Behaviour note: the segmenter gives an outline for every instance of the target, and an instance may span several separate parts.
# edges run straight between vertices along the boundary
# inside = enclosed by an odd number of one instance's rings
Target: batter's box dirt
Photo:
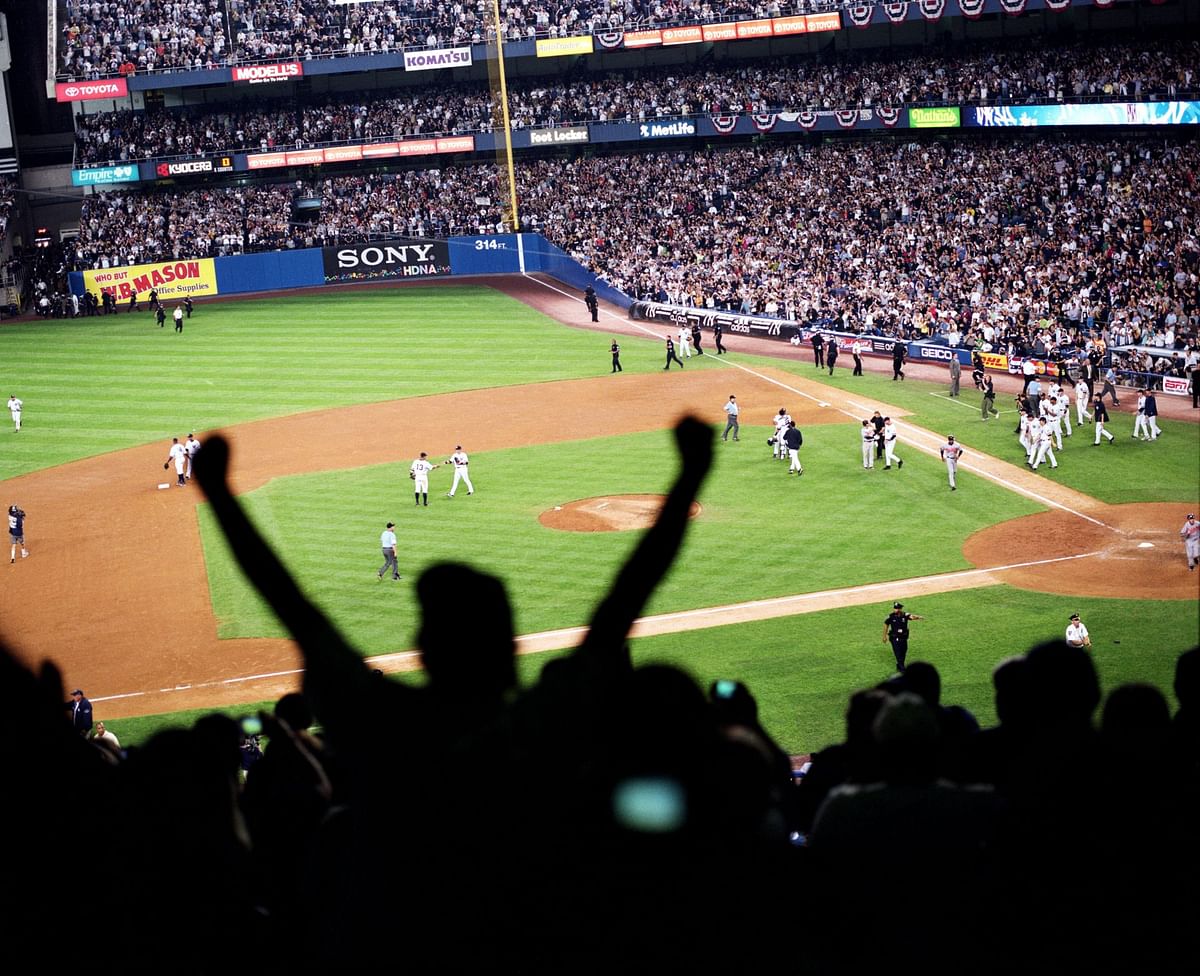
[[[578,532],[597,532],[645,529],[652,526],[665,501],[665,496],[654,494],[630,494],[626,495],[604,496],[572,501],[543,512],[539,517],[539,522],[548,528]],[[694,519],[700,515],[703,506],[692,501],[688,517]]]

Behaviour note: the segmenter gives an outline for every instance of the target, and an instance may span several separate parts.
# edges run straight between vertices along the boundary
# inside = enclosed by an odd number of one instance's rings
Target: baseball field
[[[661,327],[642,328],[614,315],[592,331],[575,297],[548,283],[519,279],[505,283],[324,292],[201,304],[181,335],[157,327],[150,312],[59,322],[20,323],[0,329],[0,391],[25,401],[23,430],[0,427],[0,501],[24,508],[30,558],[6,566],[0,602],[2,636],[29,662],[52,657],[126,746],[202,710],[244,712],[299,684],[299,657],[283,629],[239,572],[197,486],[175,488],[163,466],[172,437],[223,431],[233,444],[232,480],[253,519],[302,586],[376,666],[393,673],[417,668],[415,581],[425,567],[443,560],[467,561],[504,579],[516,610],[523,682],[532,683],[547,659],[570,648],[675,475],[672,424],[689,411],[723,429],[722,406],[732,392],[743,406],[741,441],[720,442],[680,556],[634,633],[634,658],[679,664],[701,681],[740,678],[758,695],[763,722],[786,749],[804,753],[839,739],[847,697],[889,675],[894,663],[881,624],[894,600],[926,619],[914,623],[910,659],[930,660],[943,674],[945,697],[992,721],[991,670],[1036,641],[1061,636],[1072,611],[1083,615],[1104,686],[1144,680],[1169,693],[1174,659],[1200,637],[1200,573],[1188,573],[1178,530],[1188,512],[1200,508],[1200,427],[1168,419],[1154,444],[1133,440],[1130,415],[1114,415],[1115,444],[1092,447],[1092,427],[1075,430],[1053,470],[1023,468],[1011,410],[984,424],[969,381],[960,400],[946,398],[944,384],[820,372],[784,349],[733,336],[728,357],[698,356],[664,374]],[[469,454],[476,493],[448,498],[450,469],[433,471],[429,507],[414,505],[407,467],[421,450],[443,463],[460,443]],[[876,409],[899,420],[903,470],[862,470],[858,425]],[[803,476],[789,476],[767,447],[771,418],[782,405],[804,431]],[[379,534],[395,520],[403,580],[379,582]],[[936,446],[953,432],[968,450],[952,494]],[[624,373],[609,374],[611,337],[621,341]]]

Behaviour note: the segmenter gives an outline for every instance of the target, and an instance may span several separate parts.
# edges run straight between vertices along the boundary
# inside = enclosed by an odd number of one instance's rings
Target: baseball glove
[[[410,480],[415,480],[415,473],[411,471],[410,470],[409,475]]]
[[[163,466],[163,470],[167,470],[169,466],[169,462],[165,462]]]

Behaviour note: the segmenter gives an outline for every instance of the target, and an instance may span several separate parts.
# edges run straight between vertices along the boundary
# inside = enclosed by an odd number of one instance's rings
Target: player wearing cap
[[[954,435],[948,435],[947,443],[940,448],[940,456],[946,464],[950,489],[956,492],[956,475],[958,462],[965,452],[961,445],[957,444]]]
[[[1030,466],[1033,470],[1037,470],[1041,463],[1048,459],[1052,468],[1057,468],[1057,462],[1053,447],[1052,427],[1047,417],[1043,416],[1034,429],[1034,435],[1036,447],[1036,452]]]
[[[1092,647],[1087,627],[1081,623],[1079,614],[1075,613],[1071,615],[1065,635],[1067,645],[1073,647]]]
[[[876,438],[876,431],[874,426],[869,419],[862,421],[862,429],[861,433],[863,469],[872,469],[874,466],[874,453]]]
[[[460,480],[466,483],[469,495],[473,494],[473,485],[468,475],[468,455],[463,451],[462,446],[458,444],[453,455],[445,463],[454,465],[454,477],[451,489],[446,496],[453,499]]]
[[[1200,563],[1200,524],[1193,513],[1188,513],[1186,522],[1180,531],[1180,535],[1184,540],[1189,570],[1195,570]]]
[[[781,407],[774,419],[775,432],[772,445],[774,458],[786,460],[787,456],[783,439],[783,435],[792,419],[784,407]]]
[[[8,525],[11,546],[10,553],[10,563],[15,563],[17,548],[20,547],[22,559],[28,557],[29,553],[25,545],[24,534],[23,530],[26,513],[16,505],[11,505],[8,510]]]
[[[898,437],[894,423],[890,417],[886,417],[882,434],[884,439],[885,455],[885,470],[890,470],[894,463],[899,468],[903,468],[903,460],[897,457],[895,453]]]
[[[388,521],[380,539],[380,543],[384,559],[384,563],[377,573],[377,578],[381,580],[390,566],[392,572],[392,578],[395,582],[401,578],[398,573],[397,546],[397,540],[394,530],[395,522]]]
[[[191,480],[193,471],[194,460],[201,446],[199,441],[194,434],[190,432],[184,445],[186,454],[185,480]]]
[[[1107,439],[1110,445],[1114,442],[1114,436],[1104,428],[1109,419],[1109,415],[1099,393],[1094,399],[1093,410],[1093,415],[1095,430],[1095,438],[1093,446],[1098,446],[1102,436]]]
[[[905,664],[908,648],[909,622],[915,620],[923,620],[921,616],[904,612],[902,603],[894,602],[892,611],[884,620],[883,643],[891,643],[898,671],[902,673],[906,670]]]
[[[410,467],[410,477],[414,482],[414,492],[415,504],[420,505],[428,506],[428,473],[441,465],[429,463],[426,452],[420,452],[419,458],[413,461]]]
[[[21,417],[23,406],[23,402],[15,394],[11,394],[7,404],[14,426],[14,432],[20,432],[21,428]]]

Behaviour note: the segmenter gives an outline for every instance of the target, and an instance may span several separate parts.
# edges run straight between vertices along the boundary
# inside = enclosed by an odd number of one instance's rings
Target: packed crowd
[[[7,235],[8,222],[13,213],[17,197],[18,188],[16,179],[11,176],[0,176],[0,245],[4,241]]]
[[[1137,98],[1195,93],[1200,84],[1200,42],[1177,37],[1053,45],[1050,53],[1037,43],[937,53],[782,59],[708,66],[679,66],[565,79],[519,79],[509,84],[509,112],[515,128],[607,121],[637,121],[668,116],[927,104],[961,104],[1071,101],[1086,98]],[[77,116],[77,165],[166,156],[306,146],[332,142],[390,140],[418,134],[453,134],[492,130],[495,105],[485,84],[442,84],[397,91],[355,93],[315,104],[255,102],[205,112],[197,109],[106,113]]]
[[[380,0],[368,3],[339,3],[334,0],[67,0],[60,52],[63,73],[77,78],[136,71],[214,67],[236,61],[297,59],[392,52],[408,47],[434,47],[485,42],[494,36],[490,2],[435,4],[429,0]],[[818,0],[788,0],[705,2],[694,0],[627,0],[619,5],[603,0],[513,0],[500,3],[507,40],[576,35],[594,31],[784,16],[839,5]]]
[[[1200,159],[1200,145],[1194,142],[1011,140],[907,143],[875,140],[808,147],[797,145],[530,161],[517,170],[523,230],[541,233],[630,297],[762,314],[856,331],[930,337],[992,349],[1070,345],[1098,327],[1142,343],[1194,341],[1200,321],[1200,245],[1189,199]],[[99,194],[85,201],[77,258],[80,264],[108,266],[158,257],[203,256],[270,247],[322,246],[386,236],[444,237],[504,231],[494,166],[476,165],[326,179],[315,184],[243,189]],[[293,193],[322,200],[316,219],[288,224]],[[250,203],[262,199],[270,205],[251,219]]]
[[[14,802],[0,806],[7,883],[0,891],[12,951],[23,958],[63,931],[117,968],[150,969],[166,958],[194,973],[366,971],[385,958],[413,972],[845,972],[1008,973],[1037,957],[1045,971],[1192,972],[1200,844],[1200,650],[1187,651],[1175,664],[1176,715],[1154,686],[1128,683],[1102,696],[1092,649],[1057,637],[999,663],[993,675],[997,724],[984,728],[967,708],[943,701],[937,668],[922,662],[848,697],[845,740],[816,752],[802,779],[759,721],[752,690],[731,680],[704,689],[673,665],[633,665],[625,641],[683,543],[690,508],[713,461],[713,432],[690,418],[678,426],[679,472],[658,516],[598,604],[580,647],[547,665],[531,687],[517,685],[513,614],[503,582],[462,565],[434,565],[417,581],[418,642],[428,684],[392,682],[370,668],[290,578],[229,489],[227,444],[211,437],[196,459],[196,474],[243,570],[294,636],[303,657],[304,688],[256,719],[270,740],[262,750],[254,727],[214,714],[123,752],[115,732],[95,726],[81,689],[68,700],[52,664],[34,674],[0,651],[0,681],[9,721],[39,738],[5,737],[3,763]],[[120,889],[129,924],[117,924],[78,888],[99,877]],[[45,867],[56,858],[70,860],[73,885]],[[844,639],[848,653],[867,653],[860,635]]]

